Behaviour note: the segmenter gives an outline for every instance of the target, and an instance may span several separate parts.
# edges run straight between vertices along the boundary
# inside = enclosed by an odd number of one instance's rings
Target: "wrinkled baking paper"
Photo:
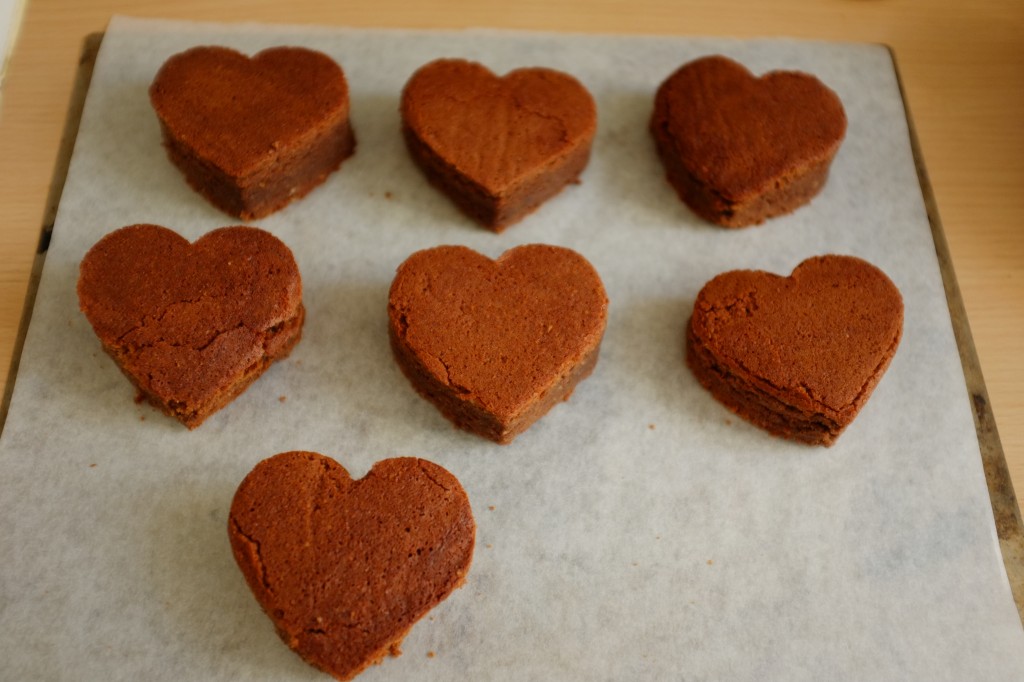
[[[976,437],[890,54],[882,46],[788,41],[527,34],[488,31],[430,32],[186,23],[115,18],[103,41],[49,251],[0,454],[0,678],[14,680],[327,680],[282,645],[233,563],[226,532],[227,511],[237,484],[260,459],[298,448],[330,455],[359,477],[378,459],[414,454],[441,464],[462,480],[478,521],[476,554],[467,583],[413,628],[398,656],[364,672],[359,680],[1024,680],[1024,638],[1000,558]],[[257,223],[292,247],[302,272],[308,314],[302,343],[240,397],[193,432],[134,399],[134,391],[105,354],[78,307],[75,289],[79,259],[102,235],[129,223],[168,225],[190,239],[235,221],[196,195],[166,158],[146,90],[166,57],[199,44],[229,45],[249,53],[280,44],[319,48],[343,65],[350,85],[357,154],[306,199]],[[418,248],[461,243],[493,257],[514,246],[536,241],[574,247],[596,266],[611,298],[607,332],[595,374],[511,445],[502,447],[453,429],[408,383],[391,358],[386,332],[386,296],[396,266]],[[887,374],[855,422],[831,449],[778,440],[729,413],[700,387],[683,363],[683,330],[703,283],[722,271],[751,267],[787,275],[803,258],[824,253],[853,254],[880,266],[900,288],[906,303],[905,335]],[[795,68],[813,73],[840,94],[850,125],[825,189],[810,205],[758,228],[729,231],[706,224],[685,209],[667,183],[646,127],[656,86],[683,62],[711,53],[730,55],[756,72]],[[416,67],[441,56],[477,59],[498,72],[540,64],[575,74],[597,98],[600,126],[583,179],[500,236],[475,226],[426,182],[403,148],[398,110],[401,87]]]

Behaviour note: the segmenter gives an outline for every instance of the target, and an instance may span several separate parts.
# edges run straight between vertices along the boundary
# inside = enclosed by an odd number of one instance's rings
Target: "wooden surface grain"
[[[6,381],[82,44],[87,33],[102,31],[112,14],[203,20],[314,24],[360,27],[452,28],[481,26],[556,31],[753,37],[774,36],[886,43],[894,49],[963,298],[1018,500],[1024,492],[1024,356],[1017,349],[1024,332],[1024,38],[1024,3],[1019,0],[738,0],[507,0],[437,0],[428,4],[386,0],[258,0],[29,0],[21,32],[8,68],[0,111],[0,386]]]

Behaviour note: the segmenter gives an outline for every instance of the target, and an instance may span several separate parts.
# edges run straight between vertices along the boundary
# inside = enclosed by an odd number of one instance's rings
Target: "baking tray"
[[[941,223],[911,118],[908,113],[907,121],[918,179],[927,212],[967,389],[969,395],[1002,558],[1019,615],[1024,623],[1024,529],[994,419]],[[86,37],[84,44],[40,234],[39,247],[32,271],[28,294],[0,411],[0,433],[6,420],[23,347],[55,219],[96,57],[103,39],[102,33]]]

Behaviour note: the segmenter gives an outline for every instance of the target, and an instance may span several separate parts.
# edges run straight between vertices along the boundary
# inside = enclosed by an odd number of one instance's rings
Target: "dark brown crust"
[[[464,583],[471,564],[475,541],[475,525],[468,497],[456,478],[438,465],[422,459],[402,458],[379,461],[364,478],[354,481],[340,464],[314,452],[293,452],[276,455],[258,464],[239,486],[232,503],[227,529],[234,557],[257,601],[273,622],[281,639],[306,661],[340,680],[350,680],[369,665],[379,663],[387,655],[398,655],[402,639],[419,619]]]
[[[343,161],[355,152],[355,140],[351,126],[347,119],[322,131],[309,145],[308,149],[301,149],[281,154],[276,166],[245,177],[231,177],[202,158],[192,155],[170,134],[166,126],[162,126],[163,142],[169,158],[182,172],[189,185],[216,207],[228,214],[246,220],[259,219],[277,211],[294,201],[300,199],[325,181],[329,174],[339,169]]]
[[[525,217],[578,178],[587,165],[596,128],[596,107],[587,89],[567,74],[544,68],[519,69],[499,78],[478,63],[448,59],[429,63],[414,73],[404,88],[401,106],[404,138],[411,156],[430,182],[452,200],[468,217],[497,232]]]
[[[554,406],[569,397],[578,383],[591,374],[597,361],[607,315],[607,298],[597,273],[583,257],[565,248],[530,244],[508,251],[495,262],[464,247],[439,247],[414,254],[399,267],[389,295],[389,335],[396,362],[420,395],[432,402],[456,426],[504,445],[510,442]]]
[[[686,333],[686,361],[696,378],[714,397],[738,415],[775,435],[814,445],[831,445],[858,414],[888,367],[902,336],[903,306],[899,292],[883,273],[862,260],[840,256],[823,256],[803,262],[788,279],[760,272],[741,271],[722,274],[707,284],[698,297]]]
[[[170,57],[158,73],[150,89],[150,99],[160,121],[164,145],[172,162],[182,171],[191,187],[223,211],[246,220],[265,216],[302,197],[326,179],[356,148],[349,117],[348,88],[341,69],[324,54],[302,48],[271,48],[250,58],[222,47],[198,47]]]
[[[824,187],[831,163],[845,134],[846,118],[838,96],[810,75],[794,72],[772,72],[756,80],[744,67],[718,55],[697,60],[681,67],[659,87],[649,127],[668,179],[682,201],[702,218],[725,227],[746,227],[792,211],[810,201]]]
[[[108,234],[88,252],[81,263],[78,290],[80,305],[106,351],[147,402],[193,429],[240,394],[274,362],[287,356],[300,339],[305,315],[300,275],[290,250],[272,235],[253,227],[222,228],[209,233],[192,245],[169,229],[152,225],[133,225]]]

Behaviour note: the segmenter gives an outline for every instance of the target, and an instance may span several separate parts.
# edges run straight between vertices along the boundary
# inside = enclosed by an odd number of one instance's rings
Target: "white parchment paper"
[[[1002,566],[969,406],[890,55],[880,46],[804,42],[548,35],[476,31],[437,33],[117,20],[112,21],[97,62],[0,450],[0,680],[324,680],[280,642],[233,564],[226,534],[227,511],[237,484],[260,459],[302,448],[333,456],[357,477],[386,456],[421,455],[453,471],[468,491],[478,523],[477,550],[467,583],[412,630],[400,655],[362,674],[364,680],[1024,680],[1024,639]],[[192,192],[166,158],[146,89],[167,56],[198,44],[224,44],[251,53],[272,45],[308,45],[342,63],[350,84],[358,153],[308,198],[258,223],[292,247],[302,272],[308,316],[303,340],[292,355],[194,433],[133,399],[134,391],[105,354],[78,308],[75,290],[79,259],[106,232],[137,222],[162,223],[191,239],[234,222]],[[411,388],[392,361],[386,334],[386,295],[396,266],[417,248],[461,243],[493,257],[516,245],[538,241],[580,250],[600,271],[612,304],[598,369],[571,397],[506,448],[455,430]],[[830,450],[778,440],[732,416],[697,384],[683,363],[683,329],[700,286],[721,271],[754,267],[787,275],[803,258],[824,253],[856,254],[886,270],[906,299],[905,334],[891,367],[857,420]],[[680,64],[709,52],[730,55],[758,73],[777,68],[809,70],[838,92],[847,110],[850,128],[823,193],[806,208],[757,228],[729,232],[701,222],[682,205],[666,182],[646,128],[656,86]],[[477,228],[425,182],[403,148],[398,110],[401,87],[416,67],[442,55],[478,59],[498,72],[540,64],[573,73],[591,90],[599,106],[599,130],[583,180],[501,235]]]

